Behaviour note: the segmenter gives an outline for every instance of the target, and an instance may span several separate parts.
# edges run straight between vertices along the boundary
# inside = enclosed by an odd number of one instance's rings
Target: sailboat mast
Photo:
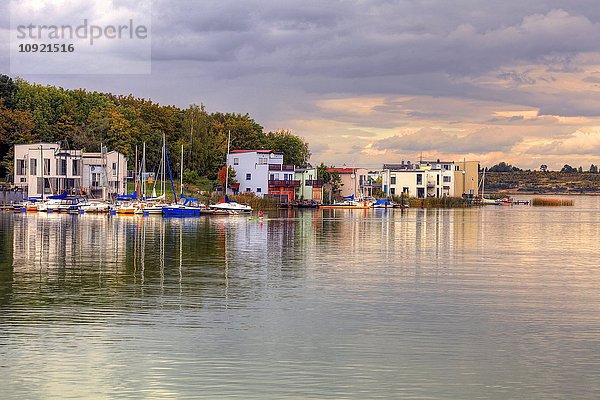
[[[45,171],[44,172],[45,164],[43,154],[43,146],[44,145],[40,144],[40,158],[41,156],[40,163],[41,168],[42,184],[42,201],[44,200],[45,188],[45,183],[44,179]]]
[[[143,146],[142,165],[141,183],[142,185],[142,196],[145,197],[146,193],[146,181],[144,177],[144,175],[146,171],[146,145],[144,141]]]
[[[135,150],[135,164],[134,175],[135,173],[134,180],[134,192],[138,190],[138,176],[139,172],[138,155],[138,147],[136,143]]]
[[[225,184],[225,188],[224,192],[225,196],[227,195],[228,181],[229,174],[228,173],[229,166],[228,163],[228,157],[230,149],[230,130],[228,130],[228,140],[227,145],[226,164],[226,169]]]
[[[482,199],[484,197],[485,189],[485,176],[486,172],[485,168],[483,172],[482,185],[482,191],[481,195]]]
[[[163,195],[166,193],[165,187],[166,183],[165,181],[166,177],[166,146],[165,135],[163,132],[163,143],[162,158],[163,156],[162,163],[162,176],[161,187],[161,191]]]
[[[181,148],[181,156],[180,175],[180,197],[183,197],[183,162],[184,150],[184,146],[182,143]]]

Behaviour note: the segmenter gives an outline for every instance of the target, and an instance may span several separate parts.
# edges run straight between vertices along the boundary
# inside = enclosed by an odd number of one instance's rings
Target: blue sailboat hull
[[[193,217],[200,216],[201,212],[201,209],[196,207],[163,207],[162,210],[164,217]]]

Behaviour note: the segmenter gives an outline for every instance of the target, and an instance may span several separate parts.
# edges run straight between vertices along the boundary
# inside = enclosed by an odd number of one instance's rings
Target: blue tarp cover
[[[137,191],[135,191],[131,194],[128,194],[118,195],[116,199],[118,201],[136,200],[137,198]]]

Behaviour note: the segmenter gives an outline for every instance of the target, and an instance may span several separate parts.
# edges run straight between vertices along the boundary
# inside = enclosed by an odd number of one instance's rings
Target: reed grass
[[[409,204],[411,208],[460,208],[469,206],[467,199],[460,197],[431,197],[427,198],[409,198]]]
[[[531,201],[532,206],[573,206],[575,201],[568,199],[545,198],[533,198]]]

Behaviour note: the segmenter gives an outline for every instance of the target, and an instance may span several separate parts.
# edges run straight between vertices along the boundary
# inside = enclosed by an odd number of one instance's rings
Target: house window
[[[403,193],[408,194],[409,194],[409,188],[407,187],[403,187]]]
[[[114,162],[112,164],[112,175],[115,176],[117,175],[117,164],[118,163]]]
[[[390,178],[390,183],[391,185],[395,185],[396,183],[396,177],[394,176]]]
[[[436,177],[437,181],[437,185],[441,184],[440,183],[440,175],[437,175]]]
[[[49,175],[50,173],[50,159],[44,158],[44,173],[45,175]]]
[[[67,160],[63,159],[61,159],[58,164],[59,166],[59,175],[66,175],[67,173]]]
[[[257,194],[258,193],[261,193],[261,188],[260,187],[256,189]]]
[[[270,180],[274,180],[275,178],[274,174],[270,174]]]
[[[451,181],[451,176],[444,176],[443,178],[443,182],[446,183],[452,182]]]
[[[262,158],[259,158],[258,163],[260,165],[266,165],[268,160],[268,159],[264,157],[260,157]]]
[[[392,196],[395,195],[395,188],[390,188],[390,193]]]
[[[418,185],[422,185],[422,174],[417,174],[416,179],[416,184]]]
[[[235,165],[239,165],[239,158],[234,158],[233,160],[233,164]]]
[[[100,173],[92,173],[92,187],[96,188],[99,187],[100,187]]]
[[[450,186],[443,186],[443,188],[445,191],[449,191],[450,190]]]
[[[19,175],[26,175],[26,163],[24,159],[18,159],[17,161],[16,170],[16,174]]]
[[[246,188],[246,192],[251,192],[251,188]]]
[[[30,160],[30,174],[33,175],[37,175],[37,159],[33,158],[31,159]]]
[[[79,175],[79,164],[78,160],[72,160],[72,175]]]
[[[247,173],[246,176],[246,180],[251,180],[251,173]]]
[[[424,198],[425,196],[424,188],[417,188],[417,197],[420,198]]]

